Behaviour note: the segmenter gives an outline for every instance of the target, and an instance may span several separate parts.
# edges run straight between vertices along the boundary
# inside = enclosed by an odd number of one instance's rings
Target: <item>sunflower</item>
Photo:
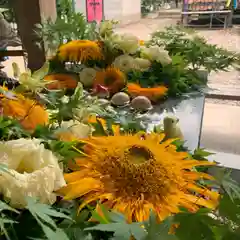
[[[97,85],[101,85],[107,87],[110,93],[113,94],[117,92],[118,92],[125,87],[126,81],[126,77],[124,73],[122,72],[117,68],[112,67],[108,67],[107,69],[100,71],[96,73],[96,77],[94,83],[94,89]]]
[[[58,52],[58,56],[60,60],[65,61],[84,62],[88,60],[99,60],[103,58],[103,56],[100,48],[98,43],[93,41],[87,40],[73,40],[59,47]]]
[[[77,77],[72,74],[69,74],[60,73],[56,74],[51,74],[44,77],[44,80],[47,81],[53,81],[47,85],[47,88],[50,89],[65,89],[63,88],[70,89],[74,89],[76,88],[78,84],[78,80]]]
[[[15,93],[8,91],[7,95],[3,94],[1,94],[1,104],[2,112],[4,116],[12,117],[20,121],[21,125],[27,130],[31,130],[35,129],[38,125],[44,125],[48,123],[48,114],[43,107],[37,104],[37,102],[27,98],[20,94],[13,94]],[[7,97],[10,93],[13,97]]]
[[[159,86],[151,88],[143,88],[139,85],[134,83],[129,83],[127,86],[127,90],[129,94],[133,97],[140,96],[144,96],[148,98],[152,101],[156,101],[161,98],[167,93],[168,89],[167,87],[163,86]]]
[[[177,152],[175,146],[171,144],[174,140],[170,140],[163,142],[164,136],[153,133],[149,134],[138,133],[134,135],[121,135],[91,138],[89,142],[91,149],[86,157],[77,160],[78,170],[72,172],[65,175],[67,186],[61,189],[59,193],[63,195],[67,200],[83,197],[83,202],[79,207],[79,211],[90,203],[98,201],[105,204],[114,210],[123,213],[127,218],[129,222],[136,221],[141,222],[149,218],[151,209],[156,213],[160,221],[172,214],[180,212],[179,207],[183,207],[194,212],[198,210],[200,206],[211,208],[215,208],[218,202],[219,195],[205,187],[196,184],[196,180],[213,178],[207,174],[198,172],[192,170],[194,167],[214,164],[207,161],[201,161],[189,159],[187,152]],[[86,139],[85,143],[89,143]],[[200,193],[202,197],[198,196]]]

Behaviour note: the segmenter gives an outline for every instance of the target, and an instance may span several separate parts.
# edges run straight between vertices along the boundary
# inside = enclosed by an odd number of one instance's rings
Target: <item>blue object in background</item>
[[[237,9],[238,5],[238,0],[233,0],[233,8],[236,9]]]

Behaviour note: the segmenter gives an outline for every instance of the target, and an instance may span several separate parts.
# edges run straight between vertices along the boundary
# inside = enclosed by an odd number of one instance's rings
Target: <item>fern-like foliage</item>
[[[36,34],[43,40],[45,48],[48,54],[55,53],[58,47],[62,44],[71,40],[84,39],[92,40],[96,39],[96,23],[88,23],[84,15],[81,13],[75,11],[71,0],[60,0],[58,4],[58,12],[56,20],[54,21],[50,19],[45,19],[42,23],[36,26]]]

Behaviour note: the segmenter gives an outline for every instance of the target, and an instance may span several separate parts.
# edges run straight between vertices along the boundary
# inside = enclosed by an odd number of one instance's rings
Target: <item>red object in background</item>
[[[103,19],[103,0],[86,0],[86,4],[87,20],[89,22],[94,22],[92,21],[101,22]]]

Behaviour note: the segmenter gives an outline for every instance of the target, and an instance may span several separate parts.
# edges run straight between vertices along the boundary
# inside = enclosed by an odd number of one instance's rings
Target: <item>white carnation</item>
[[[146,47],[142,48],[141,55],[141,57],[147,59],[151,61],[155,61],[159,62],[164,65],[170,64],[172,61],[171,57],[169,56],[168,51],[167,51],[161,47],[157,46],[152,46],[148,48]]]

